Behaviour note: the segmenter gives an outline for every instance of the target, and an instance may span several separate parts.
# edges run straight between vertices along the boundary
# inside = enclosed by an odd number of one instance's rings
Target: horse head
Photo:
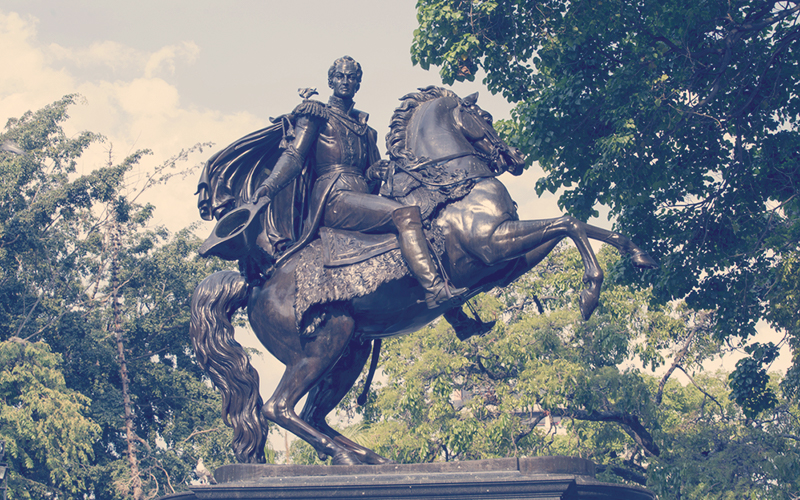
[[[477,92],[462,99],[450,90],[431,86],[401,98],[402,104],[394,113],[387,138],[387,149],[394,160],[401,159],[412,165],[427,160],[441,160],[457,158],[459,162],[485,163],[492,171],[500,173],[508,171],[518,176],[524,167],[525,157],[519,150],[506,144],[494,129],[491,115],[477,105]]]
[[[478,93],[477,92],[460,100],[459,105],[453,109],[453,118],[459,130],[478,152],[489,160],[496,171],[509,172],[516,176],[521,174],[525,164],[525,156],[520,150],[505,143],[498,135],[493,126],[493,119],[491,114],[482,109],[477,105]]]

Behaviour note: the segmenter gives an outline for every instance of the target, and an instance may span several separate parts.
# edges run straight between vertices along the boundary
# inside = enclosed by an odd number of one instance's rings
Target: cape
[[[207,253],[228,260],[239,260],[241,267],[255,267],[269,274],[270,270],[309,243],[317,234],[327,196],[338,177],[325,179],[325,190],[320,203],[310,204],[311,190],[316,180],[314,169],[309,167],[313,160],[310,155],[305,161],[301,174],[274,196],[257,218],[254,210],[247,208],[232,214],[233,222],[229,218],[218,226],[200,250],[202,255],[205,247],[216,248]],[[333,115],[326,104],[305,98],[292,113],[273,120],[273,125],[254,132],[236,141],[211,157],[203,168],[197,190],[199,211],[203,219],[220,221],[225,215],[246,204],[250,207],[253,193],[270,174],[281,155],[294,138],[294,121],[297,116],[305,115],[327,120]],[[256,238],[240,236],[244,233],[251,234],[250,228],[260,223],[260,233]],[[246,224],[239,226],[239,212],[251,213]],[[255,281],[261,279],[260,271],[252,274]],[[364,132],[375,132],[365,126]],[[248,258],[254,261],[253,266],[247,263]],[[217,234],[219,228],[223,234]]]
[[[204,220],[219,220],[227,213],[249,202],[256,189],[269,175],[291,139],[292,125],[290,116],[284,115],[274,120],[274,124],[244,136],[209,158],[202,170],[197,190],[199,213]],[[300,238],[303,231],[303,222],[307,217],[310,177],[314,173],[305,167],[303,173],[276,195],[263,213],[261,222],[263,229],[260,243],[273,260]]]

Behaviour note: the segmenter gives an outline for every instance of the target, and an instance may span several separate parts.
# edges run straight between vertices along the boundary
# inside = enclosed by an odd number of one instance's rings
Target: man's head
[[[359,63],[349,56],[344,56],[334,61],[328,72],[329,87],[334,91],[334,95],[341,98],[352,98],[359,89],[362,76],[362,70]]]

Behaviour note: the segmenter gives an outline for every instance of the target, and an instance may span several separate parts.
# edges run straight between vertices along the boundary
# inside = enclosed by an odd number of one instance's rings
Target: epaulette
[[[315,100],[305,99],[294,110],[292,114],[296,116],[302,116],[300,115],[322,118],[326,120],[329,118],[329,112],[326,104]]]

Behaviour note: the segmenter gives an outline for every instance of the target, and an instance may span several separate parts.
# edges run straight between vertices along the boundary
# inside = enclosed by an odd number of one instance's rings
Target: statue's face
[[[330,80],[330,86],[333,90],[333,94],[337,97],[345,99],[352,99],[360,87],[357,75],[357,67],[349,61],[338,64]]]

